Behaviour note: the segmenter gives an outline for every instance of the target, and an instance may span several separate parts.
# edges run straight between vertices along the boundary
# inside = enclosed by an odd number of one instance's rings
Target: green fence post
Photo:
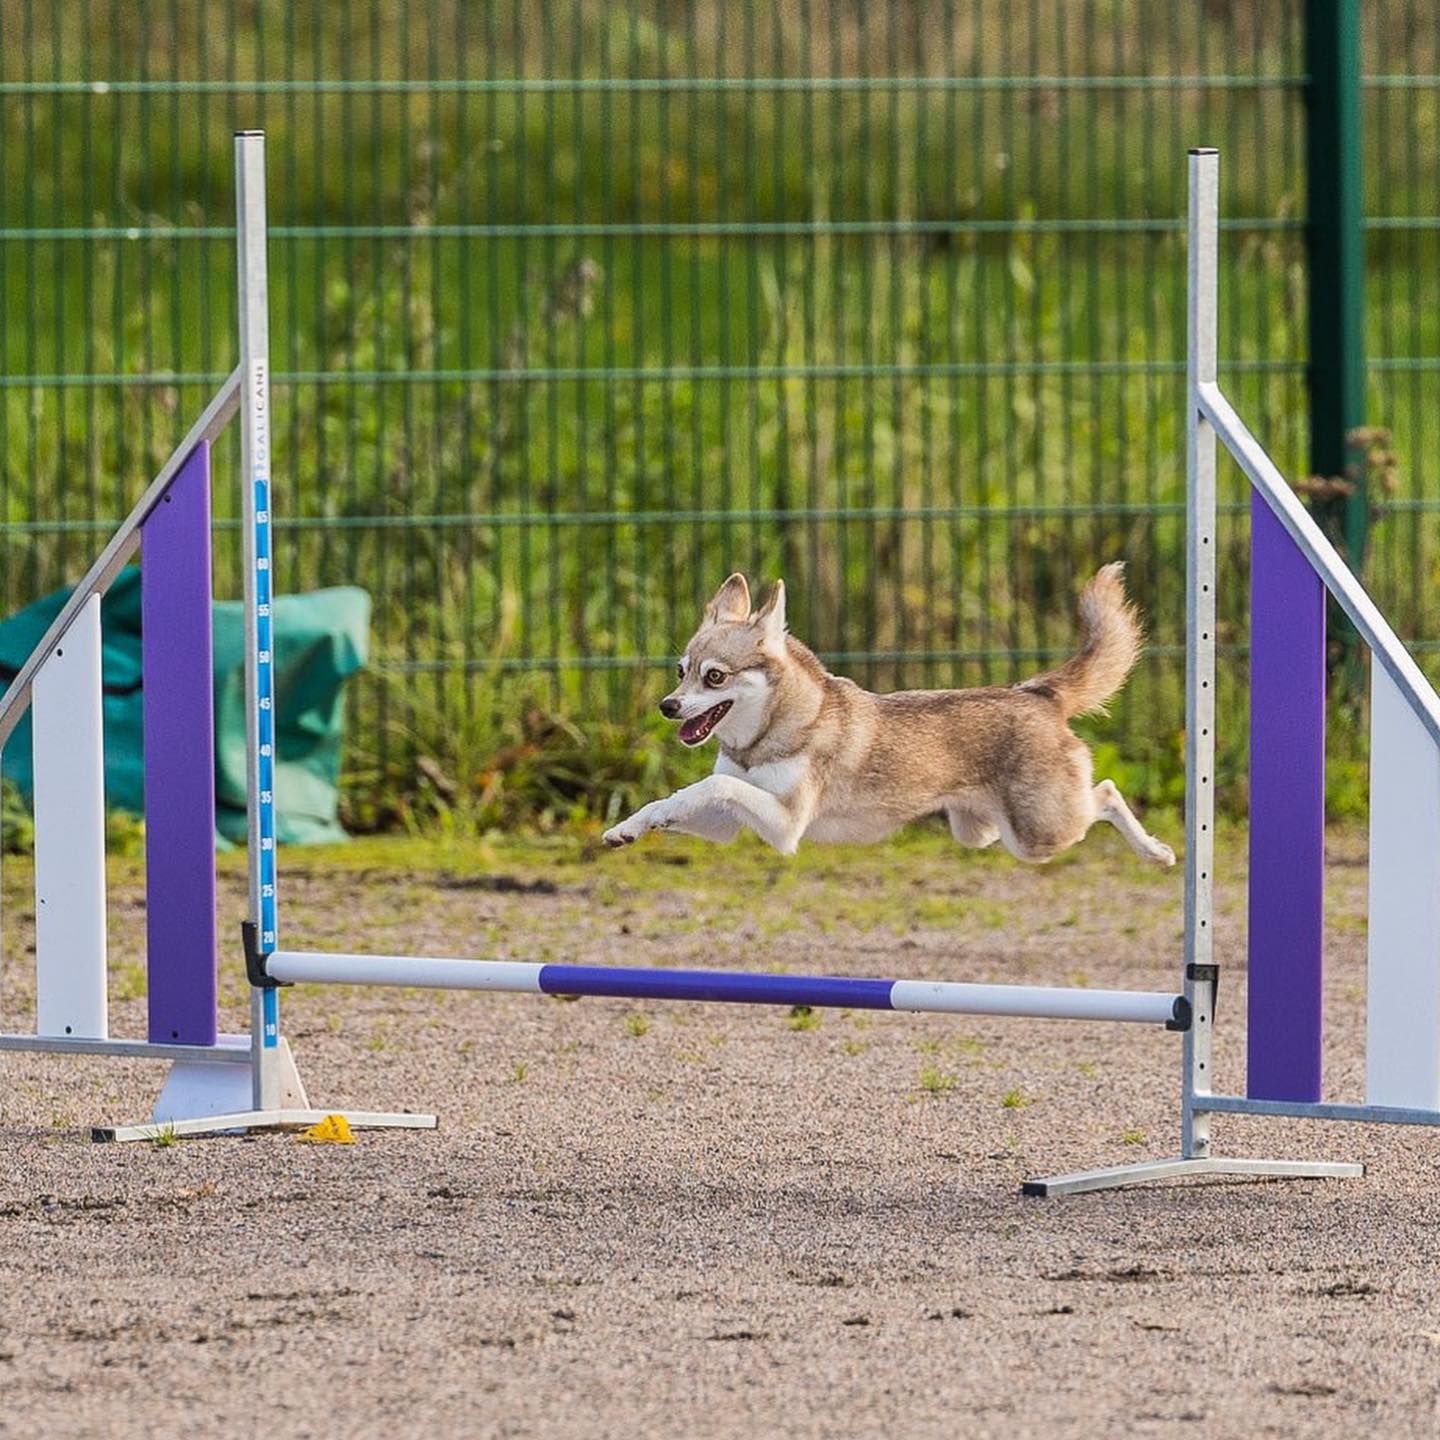
[[[1347,494],[1318,500],[1316,512],[1357,573],[1363,571],[1368,514],[1362,447],[1355,437],[1365,422],[1363,178],[1359,72],[1359,0],[1310,0],[1306,7],[1307,111],[1308,269],[1310,469],[1316,477],[1343,477],[1353,485]]]

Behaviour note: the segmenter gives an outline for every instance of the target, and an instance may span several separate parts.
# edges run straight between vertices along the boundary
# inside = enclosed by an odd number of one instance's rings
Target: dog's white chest
[[[739,778],[777,797],[786,797],[804,781],[808,774],[808,762],[802,757],[793,757],[748,768],[739,765],[722,755],[717,762],[714,773]]]

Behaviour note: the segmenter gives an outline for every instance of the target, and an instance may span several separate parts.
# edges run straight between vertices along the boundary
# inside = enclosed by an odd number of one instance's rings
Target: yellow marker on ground
[[[323,1144],[356,1144],[354,1135],[345,1117],[339,1114],[329,1114],[321,1121],[295,1137],[300,1142]]]

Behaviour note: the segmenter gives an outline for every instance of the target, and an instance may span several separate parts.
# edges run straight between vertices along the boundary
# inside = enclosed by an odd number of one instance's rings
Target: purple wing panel
[[[1248,1095],[1253,1098],[1317,1102],[1321,1097],[1321,1076],[1325,757],[1325,592],[1322,582],[1261,497],[1252,494],[1251,562]]]
[[[185,463],[165,497],[142,526],[142,612],[149,1032],[151,1042],[214,1045],[217,1033],[217,959],[214,842],[215,830],[210,492],[210,451],[203,442]]]

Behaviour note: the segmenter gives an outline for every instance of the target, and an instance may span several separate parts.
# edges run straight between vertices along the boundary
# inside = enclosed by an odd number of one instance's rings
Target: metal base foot
[[[1073,1173],[1023,1183],[1023,1195],[1049,1197],[1110,1189],[1141,1183],[1203,1175],[1249,1176],[1301,1179],[1357,1178],[1364,1175],[1364,1166],[1358,1163],[1212,1158],[1175,1158]]]
[[[165,1141],[175,1138],[242,1133],[260,1130],[293,1130],[306,1128],[319,1123],[331,1114],[342,1115],[353,1129],[371,1128],[436,1129],[438,1124],[437,1116],[424,1114],[364,1112],[344,1110],[281,1109],[265,1111],[253,1110],[116,1127],[97,1127],[92,1130],[92,1139],[97,1142]]]
[[[91,1129],[94,1142],[164,1141],[173,1138],[244,1133],[263,1129],[288,1130],[307,1128],[334,1114],[342,1115],[352,1128],[436,1129],[439,1122],[434,1115],[315,1109],[309,1100],[286,1038],[281,1037],[272,1060],[279,1107],[265,1110],[254,1109],[252,1072],[245,1038],[225,1036],[223,1056],[199,1052],[174,1061],[148,1123]]]

